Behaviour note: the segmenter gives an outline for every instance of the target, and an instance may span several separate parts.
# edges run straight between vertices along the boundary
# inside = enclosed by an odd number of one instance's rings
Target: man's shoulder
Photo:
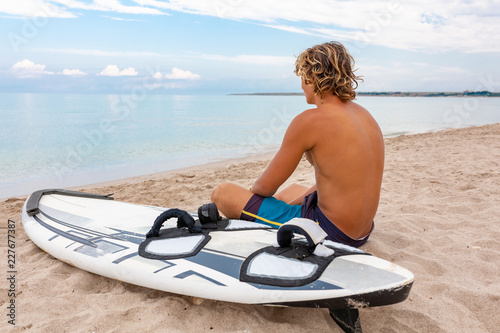
[[[303,116],[305,117],[318,112],[318,108],[317,107],[313,108],[307,109],[301,112],[298,116]]]
[[[307,109],[298,114],[295,118],[301,121],[305,121],[314,119],[320,117],[324,115],[325,114],[321,112],[320,108],[310,108],[312,109]]]
[[[346,108],[342,107],[334,106],[321,106],[305,110],[299,114],[296,118],[301,121],[328,121],[329,119],[341,117],[345,116]]]
[[[301,112],[294,117],[292,121],[292,125],[294,123],[298,123],[303,124],[306,122],[307,122],[313,118],[317,112],[317,108],[313,108],[311,109],[307,109]]]

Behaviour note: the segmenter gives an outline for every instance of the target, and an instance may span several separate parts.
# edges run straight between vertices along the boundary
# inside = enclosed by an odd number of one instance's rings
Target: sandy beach
[[[415,282],[409,299],[402,303],[384,307],[360,309],[361,321],[365,332],[497,332],[500,325],[500,285],[498,281],[500,260],[500,124],[390,138],[386,140],[386,164],[379,209],[375,220],[376,228],[363,250],[407,268],[415,274]],[[1,236],[1,252],[4,259],[0,301],[0,329],[15,332],[28,330],[35,332],[321,332],[342,332],[330,317],[327,309],[310,309],[255,306],[206,300],[200,304],[189,297],[144,288],[95,275],[61,262],[42,251],[27,238],[21,223],[21,209],[26,197],[15,197],[0,202]],[[218,163],[78,188],[90,192],[105,194],[113,193],[116,200],[134,203],[179,208],[192,211],[209,201],[210,192],[218,182],[229,180],[249,187],[266,166],[271,156],[267,155]],[[7,219],[16,221],[16,326],[8,325],[7,241]],[[304,159],[289,181],[309,185],[314,182],[313,170]]]

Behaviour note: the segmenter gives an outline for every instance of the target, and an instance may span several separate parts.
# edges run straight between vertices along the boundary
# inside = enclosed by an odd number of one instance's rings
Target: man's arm
[[[281,147],[271,162],[265,170],[254,183],[252,187],[252,192],[259,195],[266,197],[274,195],[278,189],[291,175],[299,163],[305,151],[312,149],[312,136],[310,132],[308,110],[294,117],[285,134]]]

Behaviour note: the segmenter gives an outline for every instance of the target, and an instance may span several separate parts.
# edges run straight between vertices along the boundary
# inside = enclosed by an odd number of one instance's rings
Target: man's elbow
[[[253,193],[257,194],[264,197],[269,197],[273,196],[276,191],[277,190],[268,185],[270,184],[265,184],[258,181],[256,181],[253,185],[251,189]]]

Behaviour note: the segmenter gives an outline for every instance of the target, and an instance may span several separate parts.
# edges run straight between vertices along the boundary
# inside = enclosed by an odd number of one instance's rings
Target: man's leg
[[[290,204],[293,200],[302,195],[306,192],[309,188],[305,186],[297,184],[292,184],[274,195],[275,198],[283,201]],[[301,200],[299,204],[303,203],[302,202]]]
[[[220,212],[228,218],[239,219],[243,210],[249,199],[253,196],[252,192],[238,185],[231,183],[220,183],[212,192],[211,197],[211,201],[216,204]]]

